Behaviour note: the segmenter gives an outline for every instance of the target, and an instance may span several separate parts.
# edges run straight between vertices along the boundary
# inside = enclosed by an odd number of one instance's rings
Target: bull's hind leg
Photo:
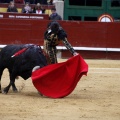
[[[1,92],[1,78],[0,80],[0,94]]]
[[[0,81],[0,94],[1,92],[1,79]]]
[[[14,83],[15,82],[15,78],[13,79],[14,78],[10,79],[10,82],[8,86],[4,88],[3,93],[7,94],[11,86],[12,86],[13,91],[16,92],[18,91]]]
[[[9,85],[5,88],[4,87],[3,93],[7,94],[11,86],[12,86],[13,91],[16,92],[18,91],[15,85],[15,81],[16,75],[12,73],[9,71],[10,77],[10,81]]]
[[[0,77],[0,94],[1,92],[1,75]]]
[[[18,92],[18,91],[15,85],[15,77],[11,84],[12,86],[12,88],[14,92]]]
[[[1,79],[0,81],[0,94],[1,92]]]
[[[18,91],[15,85],[15,81],[17,74],[16,76],[15,72],[12,72],[12,74],[10,74],[10,80],[12,88],[14,92],[18,92]]]
[[[2,93],[7,94],[11,86],[11,83],[9,83],[9,85],[3,89]]]
[[[0,69],[0,94],[2,92],[1,87],[1,79],[3,71],[3,69]]]

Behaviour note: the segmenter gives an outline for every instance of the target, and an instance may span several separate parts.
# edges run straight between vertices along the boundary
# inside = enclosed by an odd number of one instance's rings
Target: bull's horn
[[[40,66],[36,66],[32,69],[32,73],[33,72],[40,68]]]

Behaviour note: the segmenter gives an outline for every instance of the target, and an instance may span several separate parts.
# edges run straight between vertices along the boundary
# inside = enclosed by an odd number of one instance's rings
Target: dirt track
[[[19,91],[18,93],[14,93],[11,89],[7,95],[1,94],[0,95],[0,120],[120,120],[120,61],[114,60],[86,60],[86,61],[89,65],[89,69],[88,76],[83,76],[76,88],[70,95],[64,98],[60,99],[53,99],[45,97],[41,97],[37,92],[32,83],[31,79],[25,81],[21,78],[18,79],[20,80],[16,80],[16,85]],[[5,70],[2,79],[2,89],[8,85],[9,79],[7,70]],[[63,60],[59,59],[60,62],[65,60]]]

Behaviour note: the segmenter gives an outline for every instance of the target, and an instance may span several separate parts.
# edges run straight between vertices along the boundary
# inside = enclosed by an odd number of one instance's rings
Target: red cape
[[[34,85],[37,90],[44,95],[53,98],[59,98],[64,97],[70,94],[75,88],[78,82],[82,76],[82,75],[86,75],[88,71],[88,66],[84,60],[80,55],[77,55],[72,57],[65,62],[54,64],[52,64],[37,70],[33,72],[31,77]]]

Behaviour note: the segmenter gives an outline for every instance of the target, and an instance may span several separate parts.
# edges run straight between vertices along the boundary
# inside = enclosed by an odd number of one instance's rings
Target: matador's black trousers
[[[44,49],[45,53],[49,56],[47,58],[48,64],[52,64],[57,63],[57,56],[56,53],[57,55],[57,50],[55,45],[50,45],[50,42],[46,40],[44,40]]]

